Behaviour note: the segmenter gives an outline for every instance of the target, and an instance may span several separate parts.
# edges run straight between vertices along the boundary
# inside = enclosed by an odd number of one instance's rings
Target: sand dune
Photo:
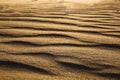
[[[87,8],[67,8],[61,4],[57,5],[52,3],[53,4],[44,4],[48,6],[45,6],[37,3],[37,6],[34,2],[33,4],[29,3],[30,4],[1,4],[0,7],[0,80],[57,80],[119,80],[120,78],[120,21],[120,14],[118,10],[119,6],[109,7],[109,5],[102,7],[95,7],[91,6],[90,8],[86,7]],[[67,4],[72,4],[71,2]]]

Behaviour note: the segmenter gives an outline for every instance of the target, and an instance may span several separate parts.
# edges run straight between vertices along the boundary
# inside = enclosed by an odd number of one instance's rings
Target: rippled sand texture
[[[2,5],[1,3],[0,10],[0,80],[119,80],[120,78],[120,13],[114,8],[108,9],[110,8],[101,8],[81,9],[67,10],[63,7],[52,4],[40,5],[42,4],[36,5],[32,4],[24,5],[23,4],[19,5]]]

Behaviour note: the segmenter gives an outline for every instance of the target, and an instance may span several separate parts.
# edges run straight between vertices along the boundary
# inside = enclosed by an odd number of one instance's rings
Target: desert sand
[[[120,80],[120,11],[120,7],[119,2],[95,4],[94,5],[82,4],[74,2],[70,3],[67,2],[63,3],[59,2],[53,3],[39,3],[34,0],[32,2],[28,2],[20,3],[17,0],[14,4],[6,2],[0,2],[0,80]]]

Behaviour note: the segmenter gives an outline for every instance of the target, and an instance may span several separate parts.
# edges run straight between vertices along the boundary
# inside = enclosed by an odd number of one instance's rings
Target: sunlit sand
[[[18,0],[1,0],[0,5],[0,80],[119,80],[120,78],[120,10],[120,0],[115,2],[111,0],[110,1],[96,0]]]

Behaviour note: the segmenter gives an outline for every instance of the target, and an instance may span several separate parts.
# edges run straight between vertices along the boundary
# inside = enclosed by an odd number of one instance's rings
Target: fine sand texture
[[[120,80],[120,10],[120,5],[110,3],[110,5],[106,4],[102,4],[96,5],[89,7],[85,5],[81,5],[77,3],[53,3],[47,4],[37,3],[33,0],[33,3],[24,3],[18,4],[0,3],[0,80]],[[73,7],[69,7],[70,4]]]

